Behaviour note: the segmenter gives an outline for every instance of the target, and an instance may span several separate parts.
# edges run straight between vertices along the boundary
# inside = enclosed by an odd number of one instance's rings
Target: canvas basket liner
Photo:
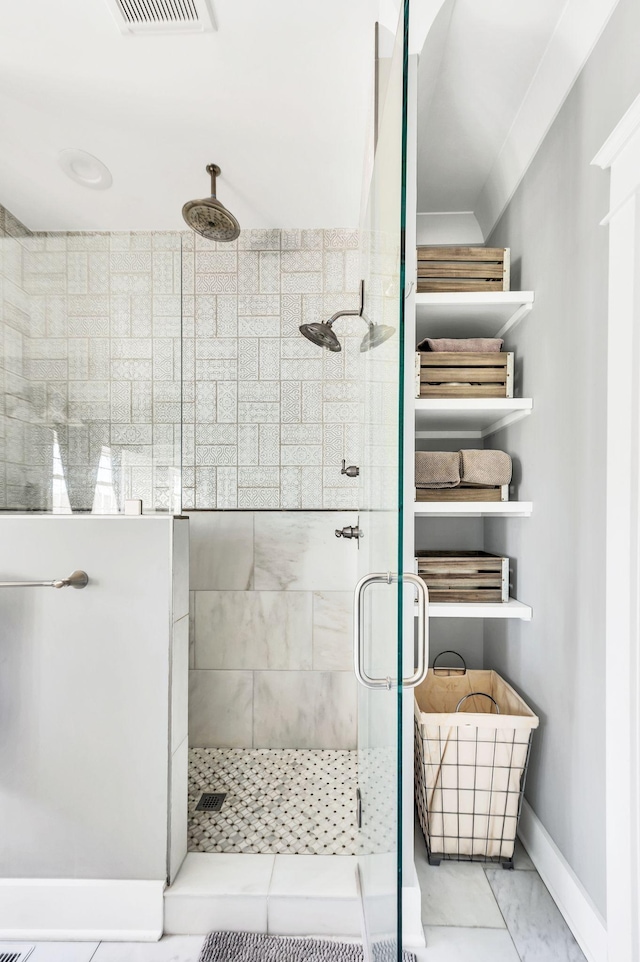
[[[511,860],[513,854],[531,733],[540,721],[518,694],[495,672],[490,670],[469,670],[452,673],[439,668],[429,670],[427,678],[415,691],[416,798],[420,820],[431,854],[455,857]],[[456,714],[455,709],[461,698],[479,691],[494,698],[500,709],[500,715],[487,697],[470,697]]]

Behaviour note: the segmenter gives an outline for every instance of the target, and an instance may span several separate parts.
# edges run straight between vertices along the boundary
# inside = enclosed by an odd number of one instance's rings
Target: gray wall
[[[127,518],[4,516],[0,518],[0,579],[23,580],[64,576],[79,566],[87,570],[91,581],[83,591],[44,591],[2,590],[0,601],[0,768],[2,772],[0,874],[2,878],[165,879],[167,870],[169,749],[168,734],[171,730],[174,851],[174,869],[186,847],[186,703],[176,689],[170,715],[170,650],[173,618],[187,640],[187,584],[172,581],[172,534],[175,521],[169,516]],[[176,558],[177,574],[186,570],[186,532],[182,530],[183,557]],[[173,650],[173,658],[187,659],[186,643],[183,651]]]
[[[522,466],[520,497],[535,502],[532,520],[485,521],[487,551],[505,552],[514,559],[517,596],[534,607],[531,624],[486,622],[485,663],[503,673],[541,717],[541,728],[534,735],[527,799],[602,913],[606,912],[605,863],[605,797],[604,632],[607,295],[608,257],[607,229],[597,225],[608,209],[608,177],[589,162],[640,90],[640,6],[636,0],[622,0],[488,244],[512,247],[513,288],[535,289],[536,307],[508,341],[508,349],[517,351],[523,395],[534,397],[533,416],[495,436],[491,443],[518,456]]]
[[[355,749],[356,735],[356,681],[353,673],[351,631],[352,587],[356,580],[357,542],[336,539],[333,529],[355,523],[355,512],[229,512],[190,512],[190,554],[191,621],[189,740],[194,747]]]

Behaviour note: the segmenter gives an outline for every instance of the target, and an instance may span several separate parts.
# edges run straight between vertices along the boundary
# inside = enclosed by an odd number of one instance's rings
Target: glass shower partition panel
[[[0,289],[4,348],[2,362],[3,389],[0,431],[0,509],[15,511],[112,514],[123,513],[126,499],[142,500],[144,512],[181,512],[182,370],[182,234],[175,232],[32,233],[25,230],[21,236],[0,237]]]
[[[365,293],[364,316],[370,326],[368,339],[360,347],[362,451],[361,455],[359,569],[360,582],[356,594],[356,673],[358,677],[358,757],[360,801],[359,872],[370,959],[400,958],[402,936],[401,865],[401,695],[402,579],[397,576],[402,570],[402,445],[404,256],[403,243],[406,136],[406,19],[409,10],[402,11],[391,55],[385,66],[384,102],[378,105],[378,136],[366,210],[361,228]]]
[[[0,511],[20,511],[28,508],[29,460],[29,445],[32,417],[32,409],[29,385],[27,346],[29,335],[29,313],[27,299],[22,282],[22,257],[25,236],[29,233],[0,206],[0,472]]]

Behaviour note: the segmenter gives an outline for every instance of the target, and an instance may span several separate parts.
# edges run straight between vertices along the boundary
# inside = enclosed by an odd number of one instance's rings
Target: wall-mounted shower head
[[[185,204],[182,209],[183,218],[190,227],[199,234],[211,240],[219,242],[230,242],[236,239],[240,233],[240,226],[237,220],[216,197],[216,178],[221,172],[220,167],[214,164],[210,164],[205,168],[211,177],[211,197],[190,201]]]
[[[332,352],[341,352],[341,345],[335,333],[332,328],[332,321],[326,322],[316,322],[302,325],[298,328],[305,337],[318,346],[323,347]]]
[[[395,328],[385,325],[376,324],[369,322],[369,328],[362,340],[360,347],[360,352],[365,352],[380,345],[395,334]]]
[[[333,330],[333,323],[342,316],[360,316],[368,326],[368,331],[364,336],[360,346],[360,351],[365,352],[383,343],[395,333],[395,329],[385,325],[377,325],[367,320],[364,316],[364,281],[362,280],[359,287],[360,299],[360,306],[358,310],[338,311],[325,322],[317,322],[301,325],[298,329],[307,339],[318,346],[323,347],[333,352],[340,352],[342,348],[339,340]]]

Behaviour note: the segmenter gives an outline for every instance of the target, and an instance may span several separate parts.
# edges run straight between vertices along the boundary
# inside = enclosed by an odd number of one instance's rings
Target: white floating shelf
[[[507,619],[528,621],[532,620],[532,608],[514,599],[504,603],[429,603],[429,617],[434,618],[480,618]],[[415,609],[416,618],[418,606],[416,604]]]
[[[471,518],[486,517],[531,517],[533,506],[531,501],[483,502],[433,502],[414,502],[414,512],[416,517],[467,517]]]
[[[533,407],[532,398],[495,398],[479,399],[457,398],[415,398],[416,437],[428,439],[465,437],[470,438],[484,438],[511,424],[529,415]]]
[[[506,292],[417,293],[415,297],[417,325],[419,337],[503,337],[514,328],[531,309],[534,302],[534,291],[510,291]]]

